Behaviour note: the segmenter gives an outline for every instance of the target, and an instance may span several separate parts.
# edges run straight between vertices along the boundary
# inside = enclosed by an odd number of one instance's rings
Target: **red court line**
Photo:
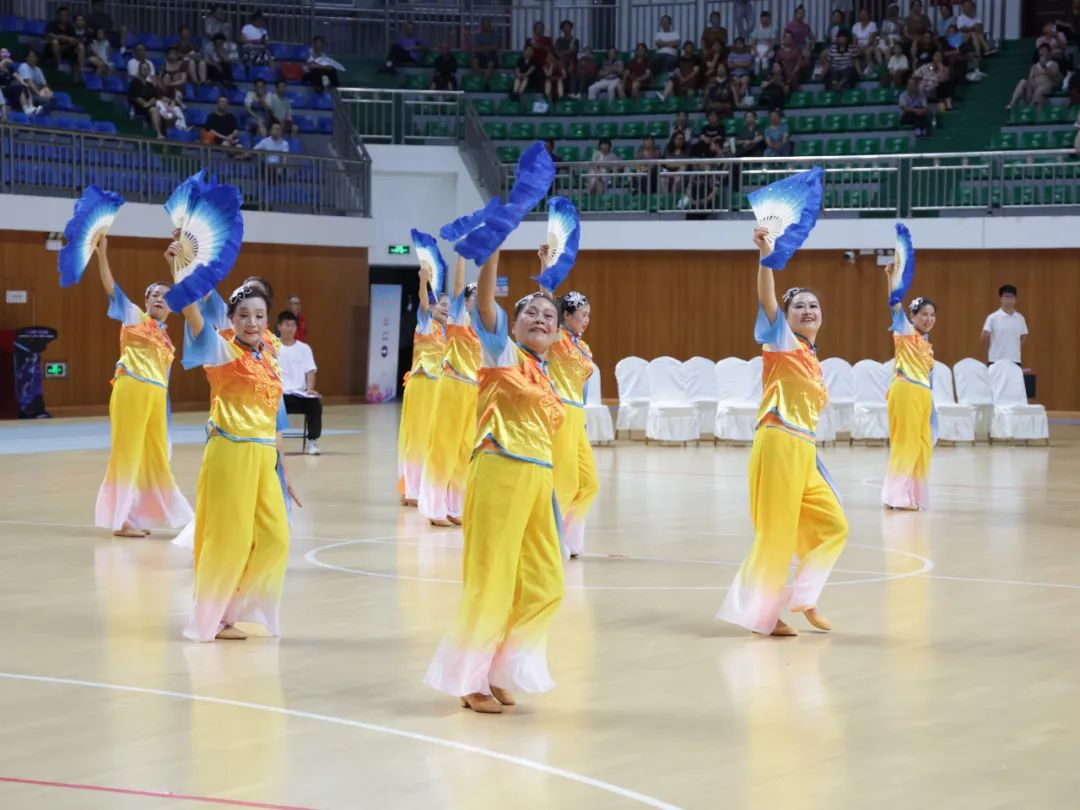
[[[0,782],[27,785],[139,796],[198,802],[236,807],[255,808],[262,810],[315,810],[311,808],[272,804],[167,792],[142,790],[83,784],[0,776]]]

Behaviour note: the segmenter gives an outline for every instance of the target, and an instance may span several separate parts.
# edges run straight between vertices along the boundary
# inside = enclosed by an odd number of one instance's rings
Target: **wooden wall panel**
[[[0,230],[0,288],[28,290],[29,302],[23,305],[0,303],[0,330],[34,324],[56,327],[60,336],[48,349],[45,358],[69,362],[69,379],[45,382],[45,398],[48,407],[93,407],[108,403],[109,381],[118,351],[118,324],[105,316],[107,306],[93,261],[80,285],[62,291],[57,283],[56,254],[44,250],[44,234]],[[284,306],[288,294],[300,294],[309,323],[309,339],[319,366],[318,387],[326,397],[362,395],[366,378],[368,326],[368,266],[366,249],[258,244],[245,245],[229,279],[219,287],[226,296],[242,278],[254,274],[265,276],[275,288],[274,317]],[[168,279],[168,269],[161,255],[166,245],[164,239],[110,238],[110,261],[116,280],[133,301],[141,303],[144,289],[151,281]],[[171,393],[175,406],[205,405],[208,390],[203,372],[184,372],[177,361],[173,371]],[[181,316],[171,315],[168,330],[178,347],[182,339]]]
[[[732,355],[749,357],[758,350],[752,336],[756,304],[754,254],[748,251],[709,253],[701,252],[598,251],[582,253],[566,287],[584,292],[592,300],[592,325],[587,336],[598,357],[605,399],[617,396],[612,368],[617,360],[628,355],[689,357],[697,354],[716,359]],[[1032,331],[1024,348],[1024,363],[1038,374],[1038,400],[1052,410],[1080,410],[1080,333],[1067,313],[1080,299],[1080,250],[1010,251],[920,251],[913,294],[931,297],[938,303],[939,319],[931,337],[937,357],[951,365],[968,355],[986,360],[979,334],[986,315],[998,307],[996,291],[1001,284],[1014,283],[1020,290],[1019,307]],[[848,265],[839,251],[800,252],[776,280],[780,292],[791,286],[817,287],[823,298],[823,328],[819,337],[821,357],[840,356],[852,361],[868,357],[883,361],[892,356],[883,272],[869,256]],[[500,273],[510,278],[510,303],[535,288],[536,256],[525,252],[507,252],[502,255]]]

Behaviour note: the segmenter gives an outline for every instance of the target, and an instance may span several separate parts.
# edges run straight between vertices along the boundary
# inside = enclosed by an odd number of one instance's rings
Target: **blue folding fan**
[[[536,279],[542,288],[553,293],[566,277],[573,265],[578,251],[580,236],[580,224],[577,210],[569,199],[559,196],[548,199],[548,214],[547,255],[544,269]]]
[[[484,208],[459,218],[441,227],[439,234],[442,239],[451,242],[456,241],[477,228],[483,225],[486,218],[492,214],[496,207],[501,206],[501,200],[497,197],[493,197]]]
[[[411,229],[411,237],[419,263],[428,267],[431,273],[429,297],[436,301],[444,291],[447,274],[447,266],[434,237],[416,229]]]
[[[776,270],[782,270],[790,258],[805,241],[817,221],[821,206],[823,170],[819,167],[814,168],[773,183],[748,195],[759,226],[768,230],[767,241],[772,247],[772,252],[762,260],[761,265]]]
[[[892,307],[901,302],[906,295],[914,278],[915,270],[915,253],[909,229],[901,223],[896,223],[896,241],[894,255],[894,263],[897,279],[890,291],[889,306]]]
[[[125,199],[118,194],[103,190],[95,185],[89,185],[75,204],[72,216],[66,225],[64,231],[65,244],[58,254],[58,265],[61,287],[69,287],[79,282],[101,236],[107,233]]]
[[[174,228],[182,229],[187,221],[190,213],[200,192],[213,186],[208,180],[207,170],[203,169],[179,184],[164,205],[166,211],[173,223]]]

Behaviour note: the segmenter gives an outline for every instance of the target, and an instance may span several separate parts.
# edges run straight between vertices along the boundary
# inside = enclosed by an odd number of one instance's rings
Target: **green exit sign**
[[[49,362],[45,363],[45,377],[52,379],[62,379],[67,377],[68,370],[68,366],[67,362],[61,361]]]
[[[406,244],[393,244],[388,247],[388,251],[389,255],[393,255],[400,256],[409,255],[410,251],[410,246]]]

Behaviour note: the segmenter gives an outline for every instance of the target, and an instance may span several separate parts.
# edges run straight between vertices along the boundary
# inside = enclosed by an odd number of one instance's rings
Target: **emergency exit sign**
[[[402,256],[410,254],[410,246],[406,244],[393,244],[388,247],[388,251],[389,255]]]
[[[45,377],[49,379],[63,379],[68,377],[68,365],[66,361],[45,362]]]

